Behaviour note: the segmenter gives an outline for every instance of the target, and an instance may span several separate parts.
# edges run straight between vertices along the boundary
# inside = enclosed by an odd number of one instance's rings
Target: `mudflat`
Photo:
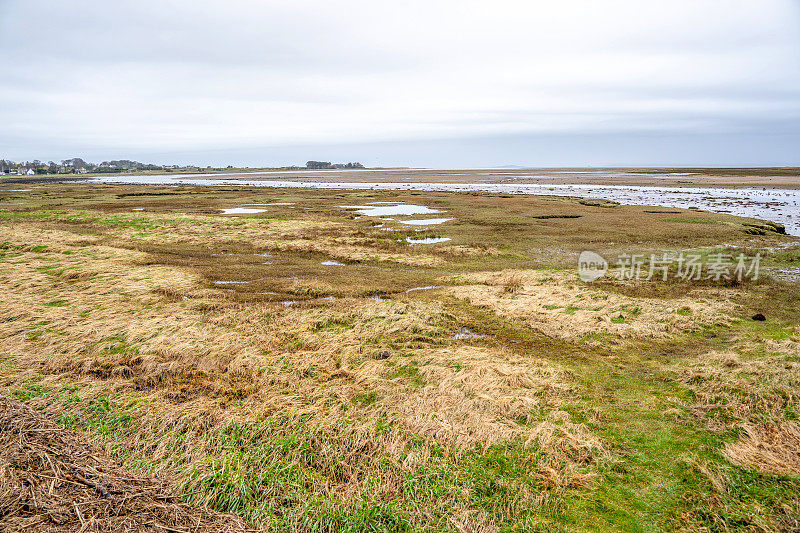
[[[767,187],[793,189],[800,189],[800,168],[795,167],[753,168],[630,168],[506,168],[484,169],[391,169],[300,171],[222,173],[219,179],[234,177],[253,179],[283,179],[331,182],[393,182],[397,181],[413,183],[502,183],[537,184],[573,184],[686,187]]]

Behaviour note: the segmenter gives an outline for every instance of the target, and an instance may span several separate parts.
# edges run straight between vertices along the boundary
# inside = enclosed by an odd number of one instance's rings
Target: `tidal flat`
[[[800,266],[800,239],[762,220],[700,210],[632,205],[560,196],[529,196],[480,191],[351,190],[231,186],[35,183],[25,188],[0,181],[0,388],[90,445],[98,445],[131,475],[155,477],[186,503],[234,515],[254,529],[293,531],[771,531],[800,529],[800,284],[784,274]],[[579,280],[576,260],[587,249],[610,259],[625,254],[742,254],[762,257],[759,280],[699,279]]]

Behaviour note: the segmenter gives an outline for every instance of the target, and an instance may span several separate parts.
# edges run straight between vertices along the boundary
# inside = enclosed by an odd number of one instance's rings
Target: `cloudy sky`
[[[485,0],[265,0],[0,0],[0,158],[48,160],[79,156],[89,160],[127,158],[166,163],[281,165],[312,159],[359,160],[366,164],[452,167],[519,165],[800,165],[800,0],[541,1]]]

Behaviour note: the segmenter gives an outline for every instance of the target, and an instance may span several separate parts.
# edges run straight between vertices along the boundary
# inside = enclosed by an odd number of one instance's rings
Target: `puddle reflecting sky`
[[[430,225],[436,225],[441,224],[448,221],[453,220],[453,218],[430,218],[426,219],[406,220],[398,220],[399,223],[409,225],[425,226]]]
[[[356,210],[360,215],[378,217],[403,215],[410,216],[416,215],[441,213],[441,210],[433,209],[426,206],[414,204],[398,204],[386,205],[381,202],[381,205],[339,206],[343,208]]]
[[[458,340],[470,340],[479,339],[484,337],[484,335],[477,334],[465,327],[459,327],[453,336],[453,339]]]
[[[266,211],[266,209],[243,207],[238,207],[236,208],[221,209],[222,214],[228,215],[249,214],[254,214],[264,212]]]
[[[433,244],[445,242],[452,240],[448,237],[430,237],[415,239],[410,237],[406,237],[406,241],[410,244]]]
[[[430,290],[435,289],[442,288],[442,286],[436,285],[432,285],[428,286],[425,286],[409,288],[404,292],[408,293],[416,291],[425,290]]]

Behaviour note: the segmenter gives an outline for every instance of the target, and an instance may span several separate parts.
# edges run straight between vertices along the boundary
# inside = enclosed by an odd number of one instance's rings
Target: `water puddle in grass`
[[[391,298],[385,298],[377,295],[369,297],[373,300],[377,302],[390,302],[392,301]]]
[[[441,213],[441,210],[433,209],[426,206],[414,204],[395,204],[385,205],[344,205],[339,207],[347,209],[354,209],[358,213],[365,216],[381,217],[403,215],[408,216]]]
[[[483,338],[485,337],[485,335],[477,334],[465,327],[459,327],[453,335],[453,339],[458,340],[471,340]]]
[[[442,288],[444,286],[433,285],[429,285],[431,286],[423,286],[410,288],[405,291],[407,293],[423,290],[429,290]]]
[[[10,189],[5,192],[30,192],[34,189]]]
[[[321,262],[321,265],[330,266],[345,266],[345,264],[338,261],[332,260],[328,260]]]
[[[272,202],[270,203],[251,203],[243,204],[241,205],[248,206],[288,206],[297,204],[294,202]]]
[[[407,220],[398,220],[399,223],[409,225],[427,226],[428,225],[437,225],[454,219],[452,218],[431,218],[427,219]]]
[[[298,301],[288,300],[287,301],[283,301],[281,302],[284,307],[287,308],[288,308],[296,304],[297,302]]]
[[[137,208],[133,208],[130,210],[135,211],[144,211],[144,208],[142,207],[135,207]]]
[[[250,282],[248,281],[236,281],[218,280],[214,280],[212,284],[219,285],[242,284],[245,284]]]
[[[220,209],[221,213],[224,215],[253,214],[255,214],[267,211],[266,209],[255,208],[245,207],[238,207],[236,208]]]
[[[800,282],[800,267],[776,268],[768,268],[763,269],[764,272],[774,278],[782,281],[793,282]]]
[[[433,237],[419,238],[417,239],[409,237],[406,237],[406,241],[409,245],[422,244],[435,244],[450,241],[452,238],[444,237]]]
[[[763,248],[768,251],[774,251],[781,250],[792,249],[800,247],[800,245],[796,242],[790,242],[786,243],[778,243],[773,246]],[[724,245],[730,247],[734,245]]]

